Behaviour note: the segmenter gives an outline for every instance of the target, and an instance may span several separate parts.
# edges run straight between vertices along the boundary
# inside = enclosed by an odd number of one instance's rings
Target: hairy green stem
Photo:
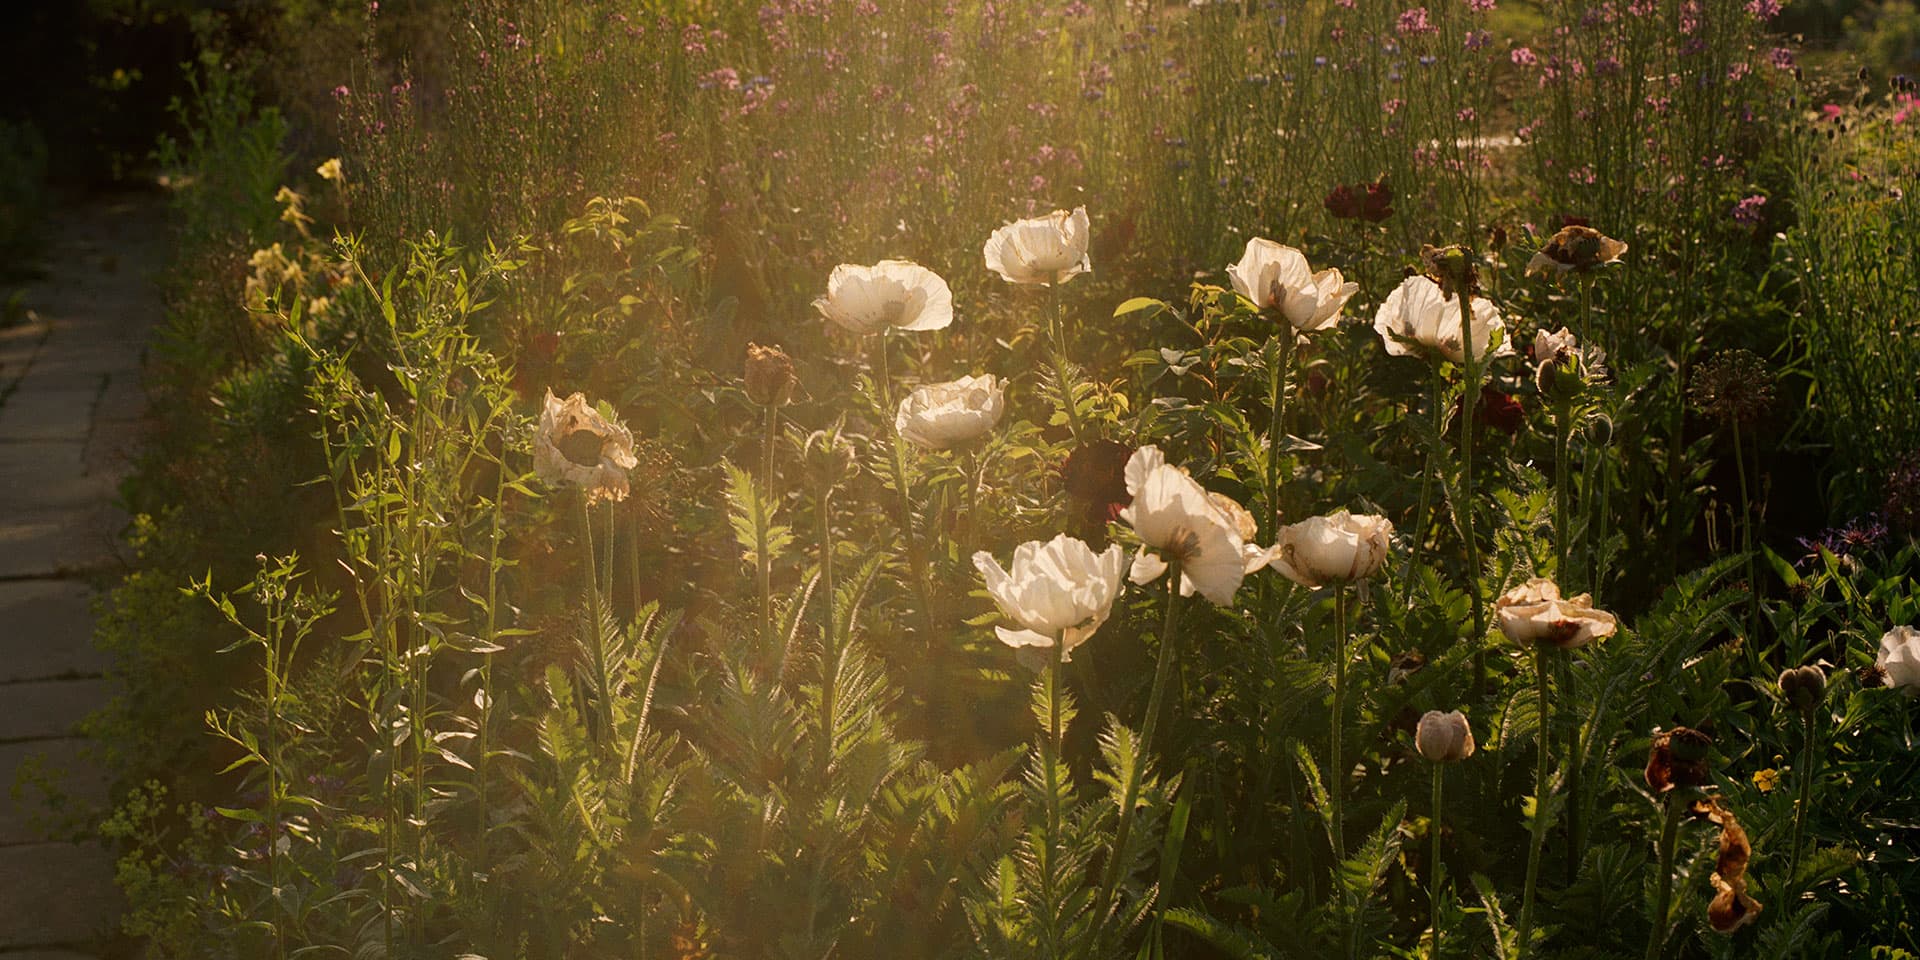
[[[1346,859],[1344,836],[1343,798],[1348,771],[1343,764],[1344,690],[1349,647],[1347,636],[1347,612],[1346,587],[1335,588],[1335,623],[1333,650],[1335,670],[1330,719],[1330,753],[1328,791],[1332,826],[1330,832],[1337,866]]]
[[[771,571],[772,567],[768,540],[774,496],[774,444],[778,418],[777,406],[770,404],[763,407],[763,421],[761,443],[761,484],[755,518],[756,536],[757,580],[759,595],[760,635],[763,652],[772,650],[775,644],[772,605]]]
[[[1662,953],[1668,930],[1673,878],[1672,870],[1677,846],[1679,796],[1681,791],[1673,789],[1664,796],[1662,806],[1663,827],[1659,843],[1659,859],[1655,908],[1652,925],[1644,960],[1658,960]]]
[[[589,640],[590,668],[593,672],[594,713],[597,723],[595,752],[603,752],[612,741],[612,715],[609,678],[610,674],[606,653],[603,626],[602,597],[598,580],[598,566],[593,537],[591,510],[584,490],[579,499],[582,539],[587,562],[588,610],[587,632]]]
[[[826,608],[824,622],[822,656],[821,720],[822,728],[820,771],[824,775],[834,754],[834,734],[839,653],[837,634],[834,585],[833,556],[835,545],[832,533],[831,512],[832,483],[822,483],[818,501],[821,576]]]
[[[933,670],[936,659],[936,631],[927,558],[917,534],[906,476],[903,443],[896,431],[890,434],[891,468],[899,504],[903,537],[920,612],[929,672]],[[894,412],[892,397],[887,334],[882,333],[876,341],[883,418]]]
[[[1280,485],[1279,468],[1282,451],[1287,436],[1284,432],[1284,417],[1287,381],[1294,349],[1294,332],[1291,324],[1282,319],[1285,330],[1270,340],[1268,346],[1268,359],[1271,419],[1270,423],[1266,473],[1266,522],[1262,530],[1270,540],[1277,536],[1280,513]]]
[[[1059,900],[1054,881],[1056,870],[1055,853],[1060,845],[1059,825],[1060,815],[1058,769],[1063,750],[1060,696],[1061,672],[1064,652],[1062,643],[1057,640],[1050,650],[1051,656],[1046,683],[1048,707],[1048,728],[1043,760],[1046,791],[1046,836],[1042,851],[1042,896],[1049,912],[1044,927],[1049,956],[1060,956],[1061,946],[1057,941],[1057,913]]]
[[[1429,957],[1438,960],[1441,953],[1441,899],[1443,878],[1442,861],[1442,798],[1443,776],[1446,764],[1433,762],[1433,778],[1431,794],[1430,832],[1431,836],[1430,885],[1430,913],[1431,947]]]
[[[1533,818],[1530,827],[1529,854],[1524,887],[1516,960],[1524,960],[1530,949],[1538,876],[1543,853],[1547,819],[1552,733],[1550,701],[1545,660],[1546,648],[1537,641],[1532,650],[1534,663],[1539,714],[1538,755],[1536,771]]]
[[[1165,574],[1168,584],[1160,641],[1146,712],[1142,720],[1137,756],[1125,785],[1113,844],[1104,870],[1105,876],[1095,915],[1104,922],[1121,879],[1120,870],[1132,823],[1143,771],[1156,729],[1170,675],[1181,570],[1177,560],[1170,564]]]
[[[1052,343],[1052,360],[1061,403],[1066,413],[1071,437],[1077,447],[1081,441],[1082,429],[1074,393],[1074,385],[1068,365],[1067,348],[1066,312],[1056,284],[1050,284],[1049,289],[1053,303],[1049,325]]]
[[[1484,686],[1486,675],[1485,636],[1487,627],[1480,581],[1481,573],[1477,540],[1475,533],[1473,475],[1474,421],[1480,387],[1480,370],[1474,354],[1472,299],[1469,291],[1460,289],[1457,293],[1460,304],[1465,382],[1462,399],[1461,480],[1456,511],[1467,559],[1466,584],[1471,602],[1474,687],[1478,689]]]
[[[1425,468],[1422,473],[1418,506],[1411,532],[1411,541],[1402,577],[1403,582],[1410,578],[1413,566],[1425,544],[1428,525],[1433,481],[1440,468],[1440,446],[1443,441],[1446,383],[1436,363],[1432,370],[1431,409],[1433,444],[1429,449]]]
[[[1813,784],[1817,778],[1819,754],[1816,750],[1815,736],[1817,729],[1817,707],[1802,711],[1803,727],[1803,744],[1801,767],[1797,772],[1800,778],[1791,839],[1788,870],[1782,884],[1783,888],[1789,887],[1796,882],[1802,851],[1805,821],[1811,800]]]
[[[1756,632],[1760,585],[1757,579],[1753,539],[1753,512],[1745,466],[1745,461],[1740,424],[1738,418],[1731,420],[1731,430],[1734,448],[1734,455],[1740,501],[1740,524],[1741,546],[1749,595],[1746,620],[1748,638],[1752,638]]]

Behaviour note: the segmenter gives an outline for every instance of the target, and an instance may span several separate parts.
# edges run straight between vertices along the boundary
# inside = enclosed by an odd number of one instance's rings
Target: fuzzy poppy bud
[[[1809,712],[1817,706],[1823,697],[1826,685],[1825,673],[1817,666],[1809,665],[1783,671],[1779,676],[1778,683],[1784,698],[1797,709],[1803,712]]]
[[[746,393],[753,402],[762,406],[777,407],[787,403],[797,382],[790,357],[777,347],[764,346],[750,342],[747,347],[744,375]]]
[[[1415,739],[1417,751],[1426,759],[1435,763],[1457,762],[1471,756],[1477,747],[1467,719],[1461,711],[1444,712],[1433,710],[1425,713],[1418,722]]]
[[[841,434],[840,427],[837,423],[831,430],[815,430],[801,442],[801,457],[807,469],[821,485],[831,487],[858,474],[858,459],[852,446]]]
[[[1585,432],[1588,443],[1596,447],[1605,447],[1611,444],[1614,433],[1614,423],[1610,418],[1604,415],[1596,415],[1588,421]]]

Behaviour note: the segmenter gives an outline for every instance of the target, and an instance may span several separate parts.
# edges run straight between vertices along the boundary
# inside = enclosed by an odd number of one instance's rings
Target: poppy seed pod
[[[1817,706],[1823,697],[1826,685],[1825,673],[1817,666],[1809,665],[1783,671],[1779,676],[1778,683],[1784,699],[1801,712],[1809,712]]]
[[[752,401],[760,406],[777,407],[787,403],[797,382],[791,360],[781,349],[749,342],[744,369],[745,390]]]
[[[1433,710],[1425,713],[1419,720],[1415,738],[1416,747],[1421,756],[1434,763],[1451,763],[1470,757],[1477,747],[1467,719],[1461,711],[1444,712]]]
[[[1471,251],[1460,245],[1454,244],[1441,247],[1423,245],[1420,255],[1427,276],[1439,284],[1443,292],[1450,297],[1457,296],[1459,291],[1466,290],[1469,296],[1477,295],[1480,291],[1476,263],[1477,259]]]

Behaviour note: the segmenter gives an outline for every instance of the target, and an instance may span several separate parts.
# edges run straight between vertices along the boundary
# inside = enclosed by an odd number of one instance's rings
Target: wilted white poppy
[[[1525,269],[1526,276],[1540,275],[1558,278],[1574,272],[1587,273],[1604,266],[1618,263],[1629,248],[1627,243],[1607,236],[1592,228],[1580,225],[1569,225],[1556,232],[1530,260]]]
[[[1125,480],[1132,502],[1119,516],[1133,527],[1143,543],[1133,562],[1130,578],[1137,584],[1148,584],[1167,571],[1167,560],[1151,550],[1166,554],[1179,562],[1184,595],[1196,590],[1216,605],[1228,606],[1249,568],[1259,569],[1247,553],[1238,522],[1183,470],[1168,464],[1157,447],[1148,446],[1137,449],[1125,467]]]
[[[1390,551],[1393,526],[1385,517],[1374,515],[1354,515],[1342,510],[1329,515],[1314,517],[1281,528],[1271,555],[1271,565],[1294,582],[1312,588],[1344,584],[1369,577],[1378,569]]]
[[[610,421],[588,405],[583,394],[576,392],[561,401],[547,390],[533,443],[535,473],[551,485],[575,485],[584,490],[589,506],[603,500],[621,501],[628,495],[627,471],[637,465],[631,433],[623,425]]]
[[[1072,212],[1057,210],[1045,216],[1011,222],[994,231],[984,244],[985,265],[1011,283],[1057,285],[1091,269],[1088,254],[1089,222],[1085,207],[1077,207]]]
[[[1424,351],[1455,362],[1464,362],[1466,345],[1462,338],[1460,305],[1457,298],[1444,294],[1439,285],[1428,277],[1417,275],[1408,278],[1392,291],[1377,311],[1374,327],[1381,337],[1389,354],[1396,356],[1415,356]],[[1505,326],[1496,307],[1485,298],[1475,297],[1472,301],[1472,346],[1476,363],[1485,363],[1496,333],[1501,336],[1498,346],[1491,348],[1491,356],[1503,356],[1512,354],[1511,345],[1504,340]]]
[[[899,436],[925,449],[941,450],[964,444],[983,436],[997,424],[1004,410],[1004,383],[993,374],[964,377],[955,381],[924,386],[913,391],[899,404],[895,425]]]
[[[952,294],[946,282],[932,271],[908,260],[883,260],[872,266],[840,264],[830,274],[827,294],[812,301],[815,308],[828,319],[861,336],[882,331],[890,327],[911,331],[926,331],[944,328],[952,323]]]
[[[1908,626],[1897,626],[1883,635],[1880,641],[1880,650],[1876,658],[1876,665],[1884,672],[1887,684],[1892,687],[1901,688],[1910,695],[1920,695],[1920,631]]]
[[[1004,616],[1020,626],[1017,630],[996,626],[996,633],[1005,644],[1017,648],[1050,648],[1059,643],[1064,661],[1104,623],[1118,594],[1126,565],[1124,549],[1117,543],[1098,555],[1081,540],[1062,534],[1047,542],[1031,541],[1016,547],[1010,572],[1002,567],[990,553],[981,550],[972,557],[988,591]]]
[[[1501,632],[1510,640],[1522,646],[1544,643],[1565,649],[1579,648],[1596,639],[1612,635],[1617,630],[1617,620],[1613,614],[1591,607],[1591,595],[1584,594],[1562,599],[1558,585],[1549,579],[1536,577],[1507,591],[1494,603]]]
[[[1342,307],[1357,290],[1357,283],[1345,282],[1339,270],[1330,268],[1313,273],[1304,254],[1297,249],[1268,239],[1256,237],[1248,241],[1241,261],[1227,269],[1233,288],[1262,311],[1278,311],[1300,333],[1310,333],[1333,326],[1339,321]]]

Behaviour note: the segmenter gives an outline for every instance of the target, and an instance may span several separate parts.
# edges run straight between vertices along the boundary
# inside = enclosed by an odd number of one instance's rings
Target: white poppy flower
[[[1495,601],[1495,609],[1501,631],[1510,640],[1519,645],[1549,644],[1564,649],[1578,648],[1596,639],[1612,635],[1617,630],[1617,620],[1613,614],[1591,607],[1591,595],[1584,594],[1562,599],[1558,585],[1549,579],[1536,577],[1511,589]]]
[[[830,275],[827,294],[812,302],[821,315],[854,333],[864,335],[879,332],[891,327],[909,331],[928,331],[948,327],[952,321],[952,294],[946,282],[932,271],[908,260],[883,260],[872,266],[841,264]]]
[[[1381,565],[1390,551],[1393,526],[1385,517],[1374,515],[1354,515],[1342,510],[1330,515],[1314,517],[1281,528],[1272,552],[1271,566],[1295,582],[1310,588],[1343,584],[1370,577]]]
[[[1120,515],[1144,541],[1133,562],[1130,578],[1137,584],[1148,584],[1167,571],[1167,560],[1149,550],[1165,552],[1180,563],[1183,596],[1197,591],[1217,605],[1228,606],[1247,572],[1264,564],[1264,556],[1250,557],[1237,520],[1182,469],[1166,464],[1158,447],[1148,446],[1137,449],[1126,465],[1125,480],[1132,502]]]
[[[1004,383],[993,374],[964,377],[955,381],[924,386],[913,391],[899,404],[895,425],[898,436],[925,449],[942,450],[970,442],[984,435],[998,423],[1004,410]]]
[[[1020,626],[1016,629],[995,627],[1001,641],[1015,648],[1051,648],[1059,642],[1064,661],[1104,623],[1118,594],[1126,563],[1124,548],[1116,544],[1097,555],[1081,540],[1062,534],[1047,542],[1033,541],[1022,544],[1014,552],[1011,572],[1003,568],[989,552],[979,551],[972,557],[988,591],[1004,616]]]
[[[985,265],[1011,283],[1057,285],[1091,269],[1088,256],[1089,222],[1085,207],[1079,207],[1071,211],[1057,210],[1046,216],[1010,222],[996,230],[984,244]]]
[[[1416,356],[1423,350],[1457,363],[1464,362],[1465,352],[1461,329],[1461,313],[1458,298],[1445,295],[1438,284],[1423,275],[1406,278],[1378,308],[1374,325],[1391,356]],[[1496,307],[1484,298],[1475,297],[1472,302],[1473,316],[1472,341],[1475,363],[1484,364],[1489,358],[1489,347],[1497,333],[1501,335],[1499,345],[1491,349],[1492,357],[1512,354],[1512,345],[1504,341],[1505,325]]]
[[[1248,241],[1241,261],[1227,268],[1233,289],[1263,311],[1278,311],[1300,333],[1310,333],[1337,325],[1343,305],[1358,291],[1357,284],[1344,281],[1340,271],[1330,268],[1313,273],[1304,254],[1297,249],[1268,239],[1256,237]]]
[[[1575,353],[1579,348],[1577,338],[1564,326],[1557,331],[1551,332],[1543,328],[1537,331],[1533,343],[1533,356],[1537,363],[1547,363],[1556,361],[1562,354]]]
[[[575,485],[584,489],[589,506],[601,500],[622,501],[628,496],[628,471],[637,465],[631,433],[624,426],[606,419],[588,404],[583,394],[575,392],[562,401],[547,390],[533,443],[534,468],[543,481],[553,485]]]
[[[1892,687],[1901,688],[1910,695],[1920,695],[1920,631],[1908,626],[1898,626],[1884,634],[1880,641],[1880,651],[1876,658],[1876,665],[1885,673],[1887,684]]]

